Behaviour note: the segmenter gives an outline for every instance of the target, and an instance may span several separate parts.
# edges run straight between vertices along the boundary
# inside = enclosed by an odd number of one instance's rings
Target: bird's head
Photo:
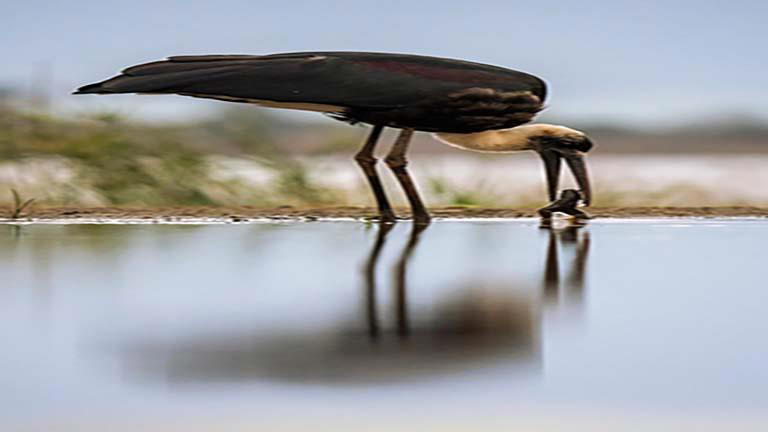
[[[582,132],[567,127],[547,124],[529,124],[508,129],[500,130],[490,130],[473,133],[437,133],[436,137],[441,141],[447,144],[472,151],[502,153],[532,150],[540,154],[544,162],[548,184],[548,193],[550,201],[556,201],[561,162],[564,158],[577,182],[584,204],[589,205],[591,201],[591,190],[584,155],[591,149],[593,145],[589,138]]]
[[[569,167],[579,187],[584,205],[589,205],[591,201],[591,189],[584,155],[592,149],[593,143],[583,132],[562,126],[543,124],[526,125],[526,140],[530,149],[538,152],[544,162],[548,186],[549,200],[554,201],[557,197],[557,193],[560,173],[561,161],[564,159]]]

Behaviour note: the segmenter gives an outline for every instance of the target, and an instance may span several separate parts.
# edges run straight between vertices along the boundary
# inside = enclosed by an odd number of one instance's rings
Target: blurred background
[[[32,0],[8,6],[0,18],[0,49],[5,57],[0,73],[0,203],[12,202],[11,188],[43,205],[121,206],[218,205],[246,204],[258,206],[369,205],[369,193],[351,157],[366,135],[367,127],[352,127],[314,113],[289,112],[174,96],[71,96],[72,89],[113,76],[127,66],[182,54],[244,53],[249,54],[320,50],[348,50],[398,52],[459,58],[523,70],[544,78],[550,85],[549,107],[538,121],[563,124],[588,132],[596,143],[592,163],[598,206],[663,205],[768,205],[768,189],[754,186],[768,182],[768,89],[763,75],[766,3],[755,1],[714,2],[689,1],[629,3],[604,1],[516,3],[501,1],[447,5],[443,2],[305,1],[133,1],[82,1],[72,4]],[[427,134],[420,134],[413,148],[414,173],[430,204],[497,207],[542,205],[544,185],[536,155],[483,156],[444,147]]]

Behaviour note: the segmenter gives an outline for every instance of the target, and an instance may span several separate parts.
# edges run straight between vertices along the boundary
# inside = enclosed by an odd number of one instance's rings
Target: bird
[[[384,128],[401,129],[385,160],[407,196],[415,224],[429,224],[430,216],[408,171],[406,154],[415,131],[431,133],[441,142],[465,150],[495,153],[535,151],[543,161],[549,201],[556,201],[562,160],[568,165],[577,183],[582,204],[588,206],[591,201],[591,191],[585,156],[594,145],[584,132],[563,126],[531,122],[544,107],[548,87],[542,79],[527,73],[497,66],[455,59],[407,54],[341,51],[318,51],[258,55],[182,55],[129,67],[113,78],[78,88],[73,94],[171,94],[252,104],[267,107],[319,112],[351,124],[361,123],[371,125],[372,129],[355,159],[365,175],[377,204],[381,223],[393,223],[397,219],[377,173],[374,151]]]

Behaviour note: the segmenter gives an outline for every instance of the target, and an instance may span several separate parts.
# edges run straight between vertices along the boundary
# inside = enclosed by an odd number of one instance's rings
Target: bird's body
[[[255,56],[242,55],[222,56],[182,56],[128,68],[120,76],[95,85],[82,87],[78,93],[169,93],[276,107],[326,112],[342,120],[420,131],[466,133],[513,127],[528,122],[541,110],[546,91],[545,83],[534,76],[503,68],[455,60],[412,55],[344,52],[311,52]]]
[[[393,151],[387,161],[401,180],[412,185],[403,184],[416,213],[422,213],[421,219],[429,219],[405,170],[405,153],[412,131],[435,132],[440,140],[468,150],[491,151],[543,150],[548,140],[564,138],[577,141],[582,134],[571,129],[548,125],[519,126],[531,121],[542,108],[547,92],[545,83],[533,75],[500,67],[458,60],[414,55],[358,52],[305,52],[267,55],[225,55],[179,56],[127,68],[119,76],[79,88],[77,94],[114,94],[118,93],[173,94],[255,104],[262,106],[323,112],[334,118],[352,123],[367,123],[374,126],[373,137],[377,138],[383,126],[403,129],[405,134],[397,152]],[[369,178],[384,219],[393,219],[393,215],[373,169],[373,140],[356,157]]]

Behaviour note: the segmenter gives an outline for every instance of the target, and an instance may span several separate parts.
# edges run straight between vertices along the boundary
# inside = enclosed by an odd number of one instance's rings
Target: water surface
[[[768,221],[720,220],[597,221],[584,228],[540,230],[534,221],[439,221],[422,232],[403,222],[389,231],[355,222],[333,222],[225,225],[37,225],[0,227],[0,339],[6,343],[0,361],[0,425],[5,430],[68,428],[79,430],[149,425],[183,430],[276,425],[329,430],[412,426],[505,428],[529,424],[541,430],[589,429],[608,421],[621,430],[679,423],[727,429],[762,428],[768,418],[767,330],[765,264]]]

